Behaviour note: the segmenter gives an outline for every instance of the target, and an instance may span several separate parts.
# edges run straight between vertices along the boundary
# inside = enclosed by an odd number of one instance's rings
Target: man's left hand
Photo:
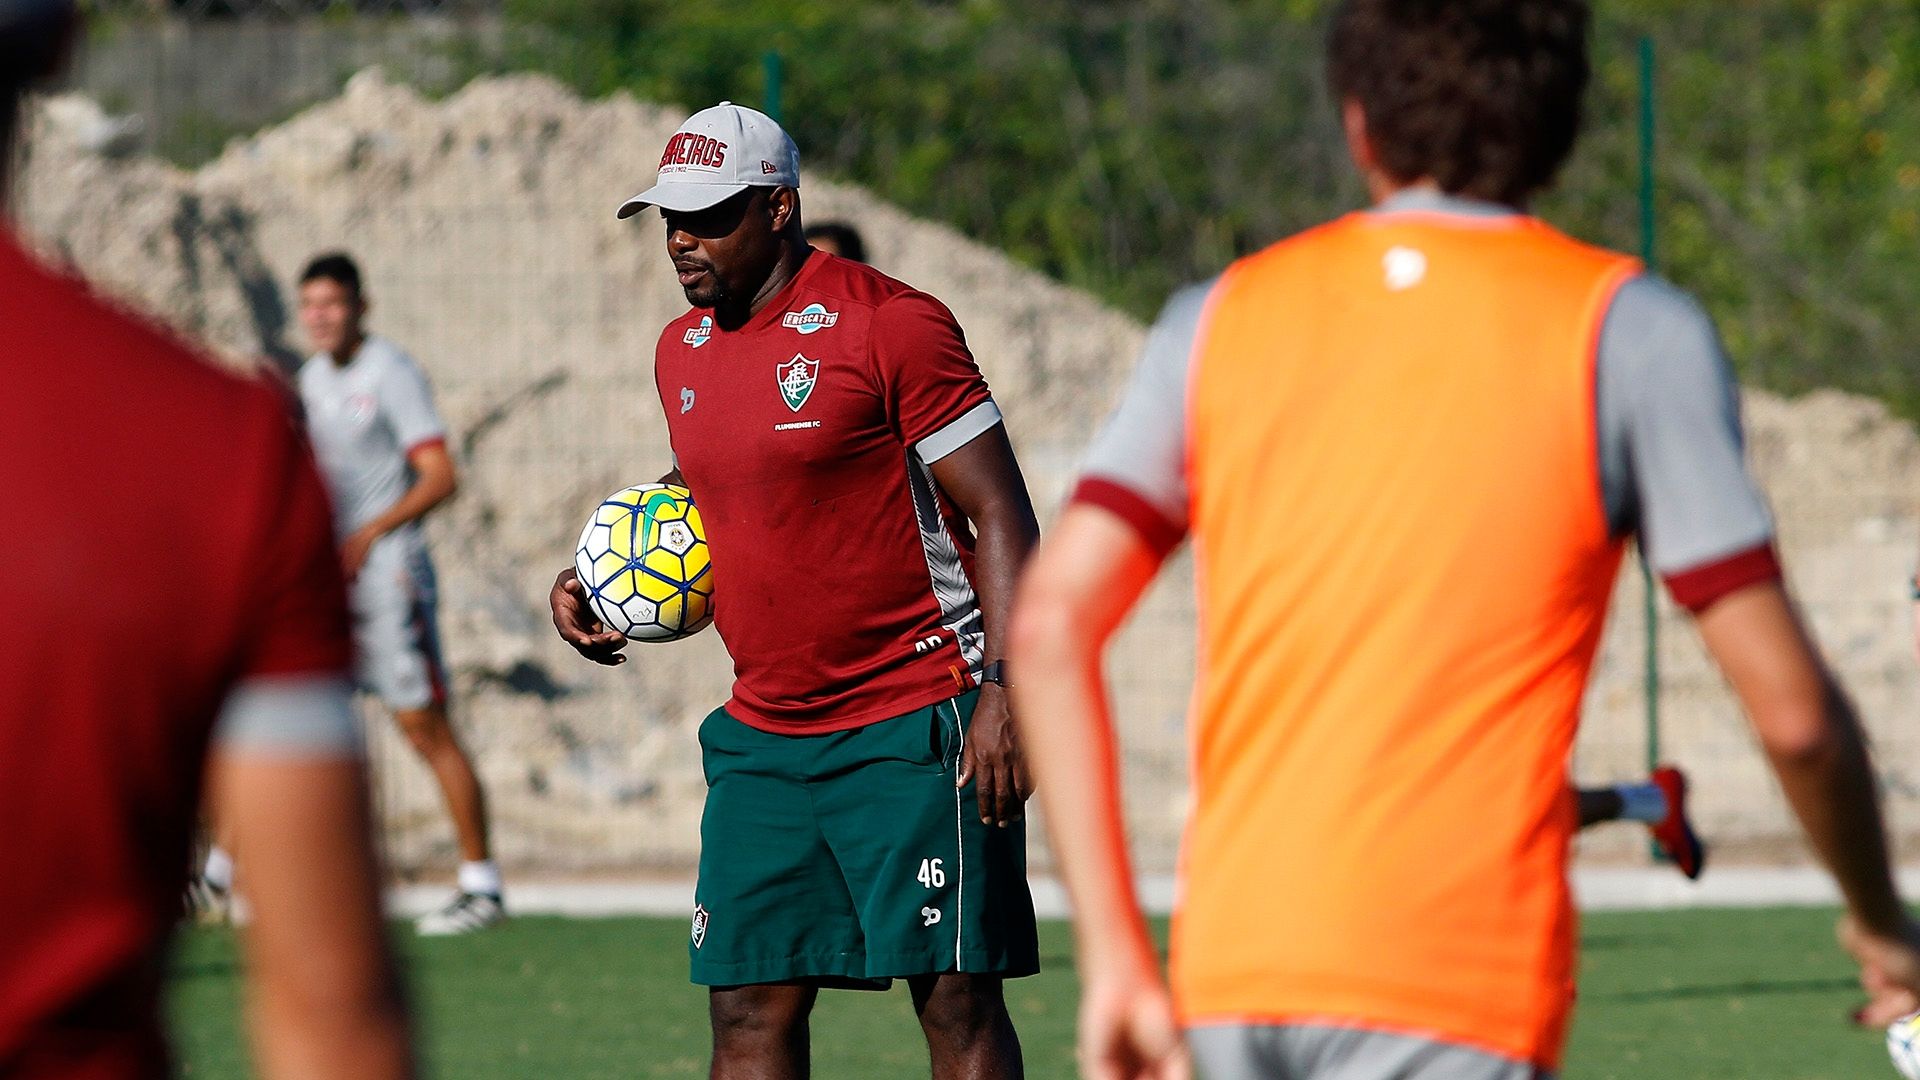
[[[365,563],[372,546],[380,537],[379,533],[370,529],[361,529],[348,536],[341,544],[340,555],[343,571],[347,581],[352,582],[358,575]]]
[[[1032,795],[1033,784],[1017,740],[1015,727],[1005,689],[997,684],[989,683],[982,686],[967,731],[958,785],[963,786],[971,779],[975,780],[979,812],[983,823],[1004,827],[1023,818],[1025,801]]]

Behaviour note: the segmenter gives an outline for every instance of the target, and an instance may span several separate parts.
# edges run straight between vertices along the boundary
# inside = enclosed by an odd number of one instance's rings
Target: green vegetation
[[[1210,275],[1231,258],[1358,203],[1320,75],[1323,0],[1148,0],[1122,5],[1054,0],[751,0],[715,6],[660,0],[507,0],[509,31],[500,66],[548,71],[593,96],[620,89],[693,107],[726,98],[760,102],[768,50],[784,57],[783,112],[812,168],[862,183],[917,213],[943,220],[1027,263],[1147,317],[1176,284]],[[1831,385],[1877,395],[1920,417],[1920,373],[1908,344],[1920,336],[1920,57],[1920,22],[1900,0],[1836,4],[1767,0],[1735,7],[1666,0],[1627,0],[1602,6],[1588,138],[1561,188],[1540,209],[1585,238],[1625,249],[1637,248],[1635,41],[1647,33],[1660,47],[1660,265],[1674,278],[1704,295],[1750,380],[1786,392]]]
[[[1850,1029],[1843,1018],[1858,1001],[1847,962],[1830,943],[1833,914],[1815,909],[1601,914],[1586,920],[1581,1001],[1564,1080],[1869,1080],[1893,1075],[1878,1034]],[[705,1076],[705,995],[685,982],[684,919],[567,920],[525,917],[482,936],[448,940],[403,938],[430,1076],[476,1080],[513,1077],[604,1078]],[[231,934],[189,932],[173,963],[172,1004],[183,1075],[194,1080],[234,1080],[247,1075],[239,1024],[237,959]],[[824,1077],[924,1076],[924,1052],[902,987],[884,995],[847,992],[824,994],[814,1031],[815,1074]],[[1066,1080],[1073,1076],[1072,1026],[1076,1004],[1065,925],[1042,924],[1043,975],[1011,984],[1008,994],[1034,1080]]]

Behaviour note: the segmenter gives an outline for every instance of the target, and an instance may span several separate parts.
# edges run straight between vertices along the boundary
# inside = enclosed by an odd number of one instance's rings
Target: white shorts
[[[391,710],[415,710],[446,702],[446,688],[438,635],[435,574],[425,546],[417,534],[395,533],[377,540],[349,590],[354,624],[356,681],[361,689],[376,696]]]

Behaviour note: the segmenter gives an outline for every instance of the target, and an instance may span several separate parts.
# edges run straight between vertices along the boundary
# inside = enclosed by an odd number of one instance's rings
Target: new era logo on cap
[[[618,216],[625,219],[652,205],[669,211],[690,212],[709,208],[750,187],[799,187],[798,152],[791,139],[770,116],[726,101],[692,115],[668,141],[660,157],[654,186],[622,204]]]

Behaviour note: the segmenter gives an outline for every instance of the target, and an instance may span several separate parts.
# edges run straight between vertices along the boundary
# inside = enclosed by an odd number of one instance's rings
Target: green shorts
[[[884,987],[894,977],[953,972],[1024,976],[1038,972],[1037,929],[1026,879],[1024,824],[995,828],[981,823],[973,785],[954,787],[965,734],[978,691],[903,716],[848,731],[809,736],[763,733],[716,709],[700,726],[708,793],[702,823],[702,848],[689,952],[692,982],[711,987],[814,979],[829,984]]]

